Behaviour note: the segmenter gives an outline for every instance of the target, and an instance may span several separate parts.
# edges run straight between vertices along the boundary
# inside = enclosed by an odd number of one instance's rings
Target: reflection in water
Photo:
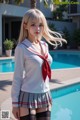
[[[2,62],[4,63],[0,64],[0,72],[13,72],[14,70],[14,62],[12,61],[8,61],[6,62]]]
[[[6,62],[6,67],[8,68],[12,67],[12,62],[8,62],[7,64]]]
[[[59,110],[55,115],[55,117],[56,115],[55,120],[71,120],[72,111],[70,109],[66,108],[63,108],[59,109]]]
[[[80,120],[80,83],[77,84],[76,84],[63,88],[59,89],[57,92],[55,91],[56,94],[55,95],[53,90],[51,93],[52,97],[52,105],[51,116],[51,120]],[[67,94],[64,94],[64,90],[65,92]],[[57,93],[57,97],[56,95]]]

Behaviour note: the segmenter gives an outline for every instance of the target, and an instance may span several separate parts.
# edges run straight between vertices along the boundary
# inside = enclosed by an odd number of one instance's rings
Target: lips
[[[36,32],[36,34],[39,34],[39,32]]]

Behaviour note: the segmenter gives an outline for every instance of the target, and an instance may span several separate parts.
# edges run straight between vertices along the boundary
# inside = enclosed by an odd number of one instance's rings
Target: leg
[[[20,107],[20,120],[36,120],[36,110],[35,109],[31,109]]]
[[[29,109],[22,107],[20,107],[20,120],[29,120]]]
[[[36,109],[32,109],[30,108],[29,110],[30,120],[36,120]]]
[[[25,115],[27,116],[21,116],[19,120],[30,120],[29,115]]]
[[[44,108],[38,108],[37,111],[36,116],[37,120],[50,120],[51,114],[51,106]]]
[[[36,120],[36,110],[34,109],[29,109],[21,107],[20,108],[20,120]]]

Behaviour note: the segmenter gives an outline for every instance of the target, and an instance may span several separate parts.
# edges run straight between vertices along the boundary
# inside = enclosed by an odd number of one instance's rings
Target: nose
[[[38,26],[36,26],[36,30],[39,31],[40,29],[40,27]]]

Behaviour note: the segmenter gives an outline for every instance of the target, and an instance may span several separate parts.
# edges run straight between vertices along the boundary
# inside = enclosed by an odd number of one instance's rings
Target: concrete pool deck
[[[53,90],[51,89],[56,89],[67,86],[72,84],[79,83],[80,83],[80,68],[76,68],[74,69],[63,69],[53,70],[52,73],[52,80],[50,82],[50,89]],[[11,112],[12,108],[11,101],[10,93],[11,95],[11,90],[13,75],[13,73],[0,73],[0,97],[1,95],[0,104],[0,109],[3,110],[10,110],[10,112],[11,118],[8,120],[15,120]]]

